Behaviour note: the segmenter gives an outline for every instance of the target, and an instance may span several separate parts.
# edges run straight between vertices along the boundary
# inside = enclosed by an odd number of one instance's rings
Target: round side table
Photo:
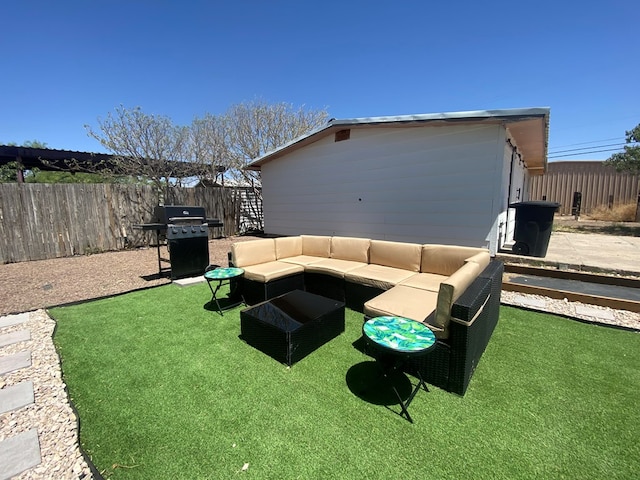
[[[381,367],[382,377],[387,378],[395,371],[401,370],[403,365],[410,359],[414,357],[427,354],[436,345],[436,339],[432,330],[422,323],[402,317],[392,316],[373,317],[363,324],[363,334],[368,347],[382,354],[373,356]],[[393,390],[400,403],[402,412],[412,424],[413,420],[408,411],[408,407],[421,387],[428,391],[426,385],[418,371],[419,381],[406,401],[402,399],[396,388],[392,385]]]

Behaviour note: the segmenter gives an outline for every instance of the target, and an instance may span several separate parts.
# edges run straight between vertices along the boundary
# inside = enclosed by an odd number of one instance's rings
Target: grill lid
[[[204,207],[196,206],[165,205],[163,206],[156,206],[154,209],[154,218],[152,223],[161,223],[166,225],[172,223],[191,223],[195,221],[204,224],[206,216]]]

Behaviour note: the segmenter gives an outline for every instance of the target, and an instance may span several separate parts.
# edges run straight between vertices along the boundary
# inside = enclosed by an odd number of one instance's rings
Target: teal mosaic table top
[[[370,319],[363,325],[363,332],[370,340],[383,347],[400,352],[418,352],[426,350],[432,347],[436,341],[435,335],[428,327],[421,323],[406,318],[391,316],[382,316]]]
[[[210,280],[223,280],[233,278],[241,275],[245,272],[243,269],[234,267],[228,267],[226,268],[218,268],[205,272],[204,277]]]

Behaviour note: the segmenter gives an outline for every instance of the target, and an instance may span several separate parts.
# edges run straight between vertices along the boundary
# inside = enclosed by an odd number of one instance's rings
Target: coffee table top
[[[205,272],[204,277],[210,280],[224,280],[233,278],[244,274],[244,270],[242,268],[232,267],[228,267],[226,268],[218,268]]]
[[[436,339],[433,331],[423,324],[419,322],[401,317],[393,316],[383,316],[370,319],[363,326],[363,333],[367,338],[381,347],[395,352],[410,353],[415,353],[424,352],[435,345]]]
[[[295,290],[258,304],[244,310],[243,313],[258,319],[263,322],[270,324],[282,331],[292,332],[306,324],[314,321],[333,311],[344,307],[344,303],[304,291]]]

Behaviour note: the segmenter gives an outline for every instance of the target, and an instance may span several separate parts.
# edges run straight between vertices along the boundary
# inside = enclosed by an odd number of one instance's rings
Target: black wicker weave
[[[267,282],[262,282],[254,280],[250,280],[245,278],[241,280],[242,284],[240,288],[244,299],[247,305],[254,305],[259,303],[279,296],[291,291],[304,289],[304,273],[298,273]]]
[[[348,308],[362,313],[366,302],[379,295],[384,293],[384,289],[379,288],[367,285],[363,285],[345,280],[345,300]]]
[[[449,327],[449,339],[439,340],[434,351],[410,367],[409,371],[418,369],[426,382],[462,396],[465,394],[472,376],[498,322],[503,268],[503,263],[493,259],[489,264],[452,306],[452,320]]]
[[[324,297],[344,302],[345,300],[345,282],[343,278],[312,272],[304,272],[304,278],[305,290],[308,292],[323,296]]]
[[[241,338],[251,345],[277,360],[290,366],[338,335],[345,331],[344,303],[299,290],[295,290],[241,311]]]

